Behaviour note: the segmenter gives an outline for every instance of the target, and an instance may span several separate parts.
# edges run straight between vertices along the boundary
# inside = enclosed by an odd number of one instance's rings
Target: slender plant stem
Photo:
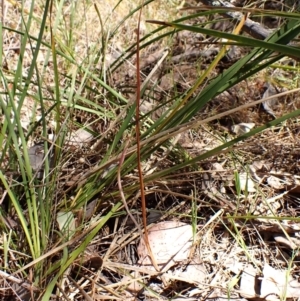
[[[141,90],[140,67],[140,45],[139,41],[140,37],[140,28],[141,16],[143,7],[143,3],[139,12],[137,31],[137,46],[136,55],[137,53],[136,68],[137,83],[136,94],[136,131],[137,153],[137,163],[139,179],[140,187],[141,198],[142,208],[142,214],[143,226],[145,230],[144,235],[144,241],[151,259],[153,265],[157,271],[160,271],[152,252],[149,242],[147,229],[146,208],[145,194],[144,187],[144,183],[141,164],[141,152],[140,129],[140,106]]]

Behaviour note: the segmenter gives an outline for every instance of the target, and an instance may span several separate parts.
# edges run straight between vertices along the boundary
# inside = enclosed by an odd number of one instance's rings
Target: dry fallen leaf
[[[241,124],[233,125],[231,128],[231,129],[235,134],[240,135],[247,133],[255,126],[255,123],[239,123]]]
[[[75,232],[76,226],[75,218],[72,212],[71,211],[67,212],[66,212],[61,211],[57,212],[57,221],[59,229],[63,234],[65,236],[69,238],[73,236]]]
[[[257,294],[255,290],[256,284],[256,272],[255,268],[251,265],[248,265],[244,270],[242,273],[241,277],[240,288],[240,293],[242,297],[249,298],[253,298],[257,297]]]
[[[269,184],[272,188],[280,190],[280,189],[284,189],[285,186],[283,182],[280,178],[274,176],[270,176],[270,178],[269,176],[267,180],[268,186]]]
[[[188,259],[189,254],[192,244],[192,239],[193,235],[192,226],[181,222],[171,221],[164,221],[166,222],[161,222],[153,226],[148,232],[149,243],[154,257],[158,265],[162,267],[164,272],[165,272],[178,262],[180,262]],[[141,239],[140,243],[137,250],[140,259],[138,264],[147,265],[152,265],[148,252],[147,248],[143,239]]]
[[[126,287],[126,289],[131,291],[132,292],[139,292],[143,287],[143,283],[145,282],[143,278],[138,271],[133,271],[128,275],[124,276],[121,283],[120,284]]]
[[[242,190],[245,191],[247,190],[247,192],[256,192],[257,190],[255,186],[255,184],[253,180],[251,179],[249,174],[245,173],[241,173],[239,176],[240,180],[240,185]]]
[[[267,113],[268,113],[274,117],[275,119],[276,117],[276,116],[273,110],[275,110],[274,109],[278,103],[278,97],[275,97],[273,98],[263,102],[263,106]],[[266,86],[267,88],[263,95],[263,98],[267,98],[274,95],[278,94],[275,87],[272,85],[268,83],[266,83]]]
[[[189,283],[205,283],[205,280],[207,276],[207,272],[204,264],[199,257],[197,257],[189,263],[188,266],[180,267],[177,269],[173,271],[174,270],[167,271],[169,272],[165,274],[165,279],[176,280],[178,280]]]
[[[250,166],[249,164],[249,168],[252,178],[254,179],[258,182],[262,181],[262,178],[260,174],[259,173],[264,167],[265,163],[262,161],[254,161]]]
[[[300,283],[296,280],[292,278],[287,270],[282,270],[284,271],[277,270],[266,264],[263,270],[263,277],[261,285],[261,297],[267,300],[283,300],[287,298],[300,298]]]
[[[68,144],[73,146],[82,147],[86,144],[88,144],[93,138],[93,136],[87,129],[81,128],[76,131],[77,132],[72,133],[68,142]]]
[[[292,250],[294,250],[300,247],[300,241],[297,239],[293,237],[289,237],[289,239],[280,235],[273,235],[274,239],[277,243],[287,247],[291,249]]]

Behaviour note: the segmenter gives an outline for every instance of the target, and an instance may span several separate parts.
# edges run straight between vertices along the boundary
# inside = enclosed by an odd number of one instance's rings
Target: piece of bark
[[[250,18],[247,18],[244,24],[243,29],[243,30],[253,37],[257,39],[263,40],[270,36],[274,31],[271,29],[267,29],[261,24],[257,22],[252,21]],[[224,8],[228,7],[235,8],[235,6],[227,1],[221,1],[223,2],[208,0],[197,0],[197,2],[201,2],[205,5],[210,6],[224,7]],[[239,21],[243,18],[244,18],[244,14],[238,11],[229,11],[221,15],[223,15]]]

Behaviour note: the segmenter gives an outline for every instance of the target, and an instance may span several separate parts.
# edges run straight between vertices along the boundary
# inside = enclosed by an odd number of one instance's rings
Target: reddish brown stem
[[[141,89],[140,68],[140,42],[139,44],[140,36],[140,27],[141,17],[143,5],[140,10],[138,19],[137,36],[137,48],[136,53],[137,57],[136,62],[136,75],[137,79],[136,98],[136,131],[137,153],[137,159],[138,171],[140,186],[141,199],[142,209],[142,214],[143,226],[145,230],[144,233],[144,241],[151,259],[152,263],[157,271],[160,270],[158,266],[152,253],[151,248],[149,242],[147,229],[146,210],[146,204],[144,187],[144,183],[141,164],[141,153],[140,130],[140,106],[141,94],[140,87]]]

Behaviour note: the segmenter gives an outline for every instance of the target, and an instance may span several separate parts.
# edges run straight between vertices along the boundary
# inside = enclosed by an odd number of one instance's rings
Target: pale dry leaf
[[[193,141],[193,146],[195,149],[202,150],[205,145],[205,143],[197,141]]]
[[[278,221],[279,220],[267,220],[263,218],[257,218],[255,223],[259,223],[256,226],[259,231],[272,232],[278,233],[282,233],[282,229],[284,229],[285,232],[290,233],[294,233],[296,236],[298,232],[299,234],[300,228],[300,224],[292,223],[294,224],[289,223],[291,224],[285,223],[283,220],[280,224]]]
[[[266,112],[273,116],[275,119],[276,117],[276,116],[273,110],[274,110],[278,102],[278,97],[275,97],[273,98],[263,102],[263,106]],[[272,85],[268,83],[266,83],[266,86],[267,88],[263,95],[262,99],[278,94],[275,87]]]
[[[235,274],[239,274],[244,268],[244,264],[243,263],[239,261],[239,257],[237,256],[233,257],[228,257],[226,261],[224,263],[224,267],[226,267],[226,269]]]
[[[154,257],[158,265],[163,267],[164,272],[165,272],[178,262],[180,262],[188,259],[189,253],[192,245],[192,241],[193,233],[192,226],[181,222],[171,221],[164,221],[166,222],[161,222],[155,225],[150,229],[148,231],[148,237],[150,246]],[[147,248],[145,244],[144,239],[141,239],[140,243],[137,250],[140,259],[138,264],[147,265],[152,265],[152,264]]]
[[[132,292],[138,292],[143,288],[143,284],[141,284],[145,282],[145,279],[143,279],[138,271],[133,271],[128,275],[124,276],[120,284],[120,285],[124,285],[126,288]]]
[[[280,235],[274,235],[274,240],[278,243],[287,247],[293,250],[294,250],[300,247],[300,241],[297,239],[293,237],[289,237],[289,239]]]
[[[203,293],[203,289],[201,288],[202,289],[196,288],[194,289],[193,289],[188,292],[188,296],[191,297],[196,296],[194,295],[202,294]]]
[[[277,270],[266,264],[263,270],[263,277],[261,285],[261,297],[267,300],[282,300],[286,298],[300,298],[300,283],[296,280],[291,277],[288,270],[281,271]]]
[[[268,177],[267,181],[268,185],[275,189],[281,190],[279,189],[284,189],[285,186],[284,185],[281,179],[277,177],[273,176],[269,176],[271,177]]]
[[[72,133],[69,139],[68,144],[74,146],[76,146],[80,148],[87,144],[93,139],[93,135],[87,130],[83,128],[81,128],[77,130],[78,131]]]
[[[76,226],[76,224],[74,216],[72,212],[71,211],[67,212],[63,212],[61,211],[57,213],[57,222],[60,230],[63,234],[65,236],[69,238],[73,236],[75,232]]]
[[[250,132],[250,131],[255,125],[255,123],[239,123],[241,124],[233,125],[231,128],[232,132],[233,132],[238,135],[240,135]]]
[[[255,185],[254,181],[250,178],[249,174],[245,173],[241,173],[239,176],[240,180],[240,185],[242,190],[245,191],[247,190],[249,192],[256,192],[257,190],[255,186]]]
[[[221,164],[217,162],[212,164],[212,169],[215,170],[220,171],[224,171],[225,170],[222,164]]]
[[[256,285],[256,272],[255,268],[251,265],[248,265],[244,270],[242,273],[241,277],[240,288],[240,293],[242,297],[247,298],[253,298],[257,297],[257,293],[255,289]]]
[[[199,259],[201,258],[197,257],[189,263],[187,267],[185,267],[183,271],[181,267],[180,268],[174,271],[168,271],[170,272],[166,275],[166,279],[168,276],[169,275],[171,279],[176,279],[189,283],[204,283],[207,276],[207,272],[204,263]]]
[[[262,161],[254,161],[250,166],[249,164],[249,168],[252,178],[259,182],[263,181],[262,180],[262,179],[259,174],[258,176],[258,171],[262,170],[264,166],[264,162]]]
[[[253,213],[258,215],[265,214],[274,214],[277,210],[281,208],[282,204],[281,203],[282,198],[287,194],[288,194],[288,191],[286,191],[282,193],[273,197],[266,199],[266,200],[255,207],[255,211]]]
[[[256,170],[260,170],[265,166],[265,162],[263,161],[255,161],[250,165]]]

